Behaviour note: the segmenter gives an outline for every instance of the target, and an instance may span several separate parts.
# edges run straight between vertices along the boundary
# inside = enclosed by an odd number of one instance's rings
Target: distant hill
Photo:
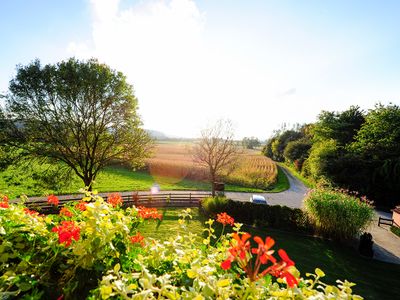
[[[145,129],[146,131],[150,136],[152,138],[156,140],[165,140],[170,138],[167,135],[160,131],[153,130],[147,129]]]

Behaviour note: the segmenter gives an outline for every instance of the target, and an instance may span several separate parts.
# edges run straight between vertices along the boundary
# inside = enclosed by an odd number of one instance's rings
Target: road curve
[[[308,190],[308,188],[299,180],[295,177],[284,167],[280,167],[288,178],[290,186],[288,190],[278,193],[256,193],[266,198],[269,205],[283,205],[294,208],[301,208],[302,206],[304,197]],[[227,192],[226,191],[226,196],[232,200],[241,201],[249,201],[250,195],[255,194],[253,193]]]

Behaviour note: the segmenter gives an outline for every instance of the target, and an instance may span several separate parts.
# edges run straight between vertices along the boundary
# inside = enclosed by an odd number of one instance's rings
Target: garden
[[[186,209],[131,207],[124,207],[119,193],[110,194],[106,201],[95,193],[87,192],[81,201],[69,203],[59,209],[59,214],[45,215],[25,207],[23,201],[16,204],[3,194],[0,204],[0,260],[1,264],[0,291],[3,299],[21,298],[26,299],[233,299],[300,299],[314,297],[320,299],[362,299],[357,294],[369,299],[378,299],[384,295],[390,298],[399,292],[394,280],[400,273],[398,266],[373,261],[359,256],[353,249],[341,246],[335,240],[344,236],[334,236],[331,231],[306,225],[311,222],[298,210],[281,207],[266,207],[263,211],[257,205],[241,220],[233,201],[220,198],[208,198],[199,209]],[[315,237],[304,233],[316,229],[323,237],[325,233],[334,238],[329,240]],[[58,198],[52,194],[47,201],[58,208]],[[267,221],[263,223],[257,221],[260,215]],[[283,227],[287,222],[280,219],[291,220],[289,227]],[[364,214],[368,205],[362,204]],[[392,282],[391,290],[386,288]],[[217,212],[224,208],[227,212]]]

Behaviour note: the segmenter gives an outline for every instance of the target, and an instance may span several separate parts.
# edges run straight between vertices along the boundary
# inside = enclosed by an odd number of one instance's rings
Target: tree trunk
[[[89,176],[85,176],[83,180],[85,185],[85,188],[89,189],[88,190],[88,191],[92,191],[92,186],[93,178]]]
[[[212,197],[215,197],[215,176],[214,173],[211,177],[211,183],[212,193]]]

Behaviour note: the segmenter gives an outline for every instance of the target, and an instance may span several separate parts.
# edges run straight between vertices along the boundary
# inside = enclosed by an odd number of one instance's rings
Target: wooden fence
[[[386,225],[393,225],[394,221],[393,223],[393,219],[391,219],[387,218],[379,217],[378,224],[379,227],[381,224]]]
[[[199,207],[202,199],[203,199],[212,195],[209,193],[192,192],[188,193],[161,193],[154,194],[148,193],[134,193],[121,195],[123,202],[122,207],[138,206],[151,207]],[[74,201],[78,201],[82,199],[82,197],[59,197],[59,206],[57,208],[47,202],[47,199],[36,199],[28,200],[24,203],[28,208],[37,210],[46,213],[58,213],[58,209],[68,203]],[[107,202],[108,196],[104,194],[103,199]]]

